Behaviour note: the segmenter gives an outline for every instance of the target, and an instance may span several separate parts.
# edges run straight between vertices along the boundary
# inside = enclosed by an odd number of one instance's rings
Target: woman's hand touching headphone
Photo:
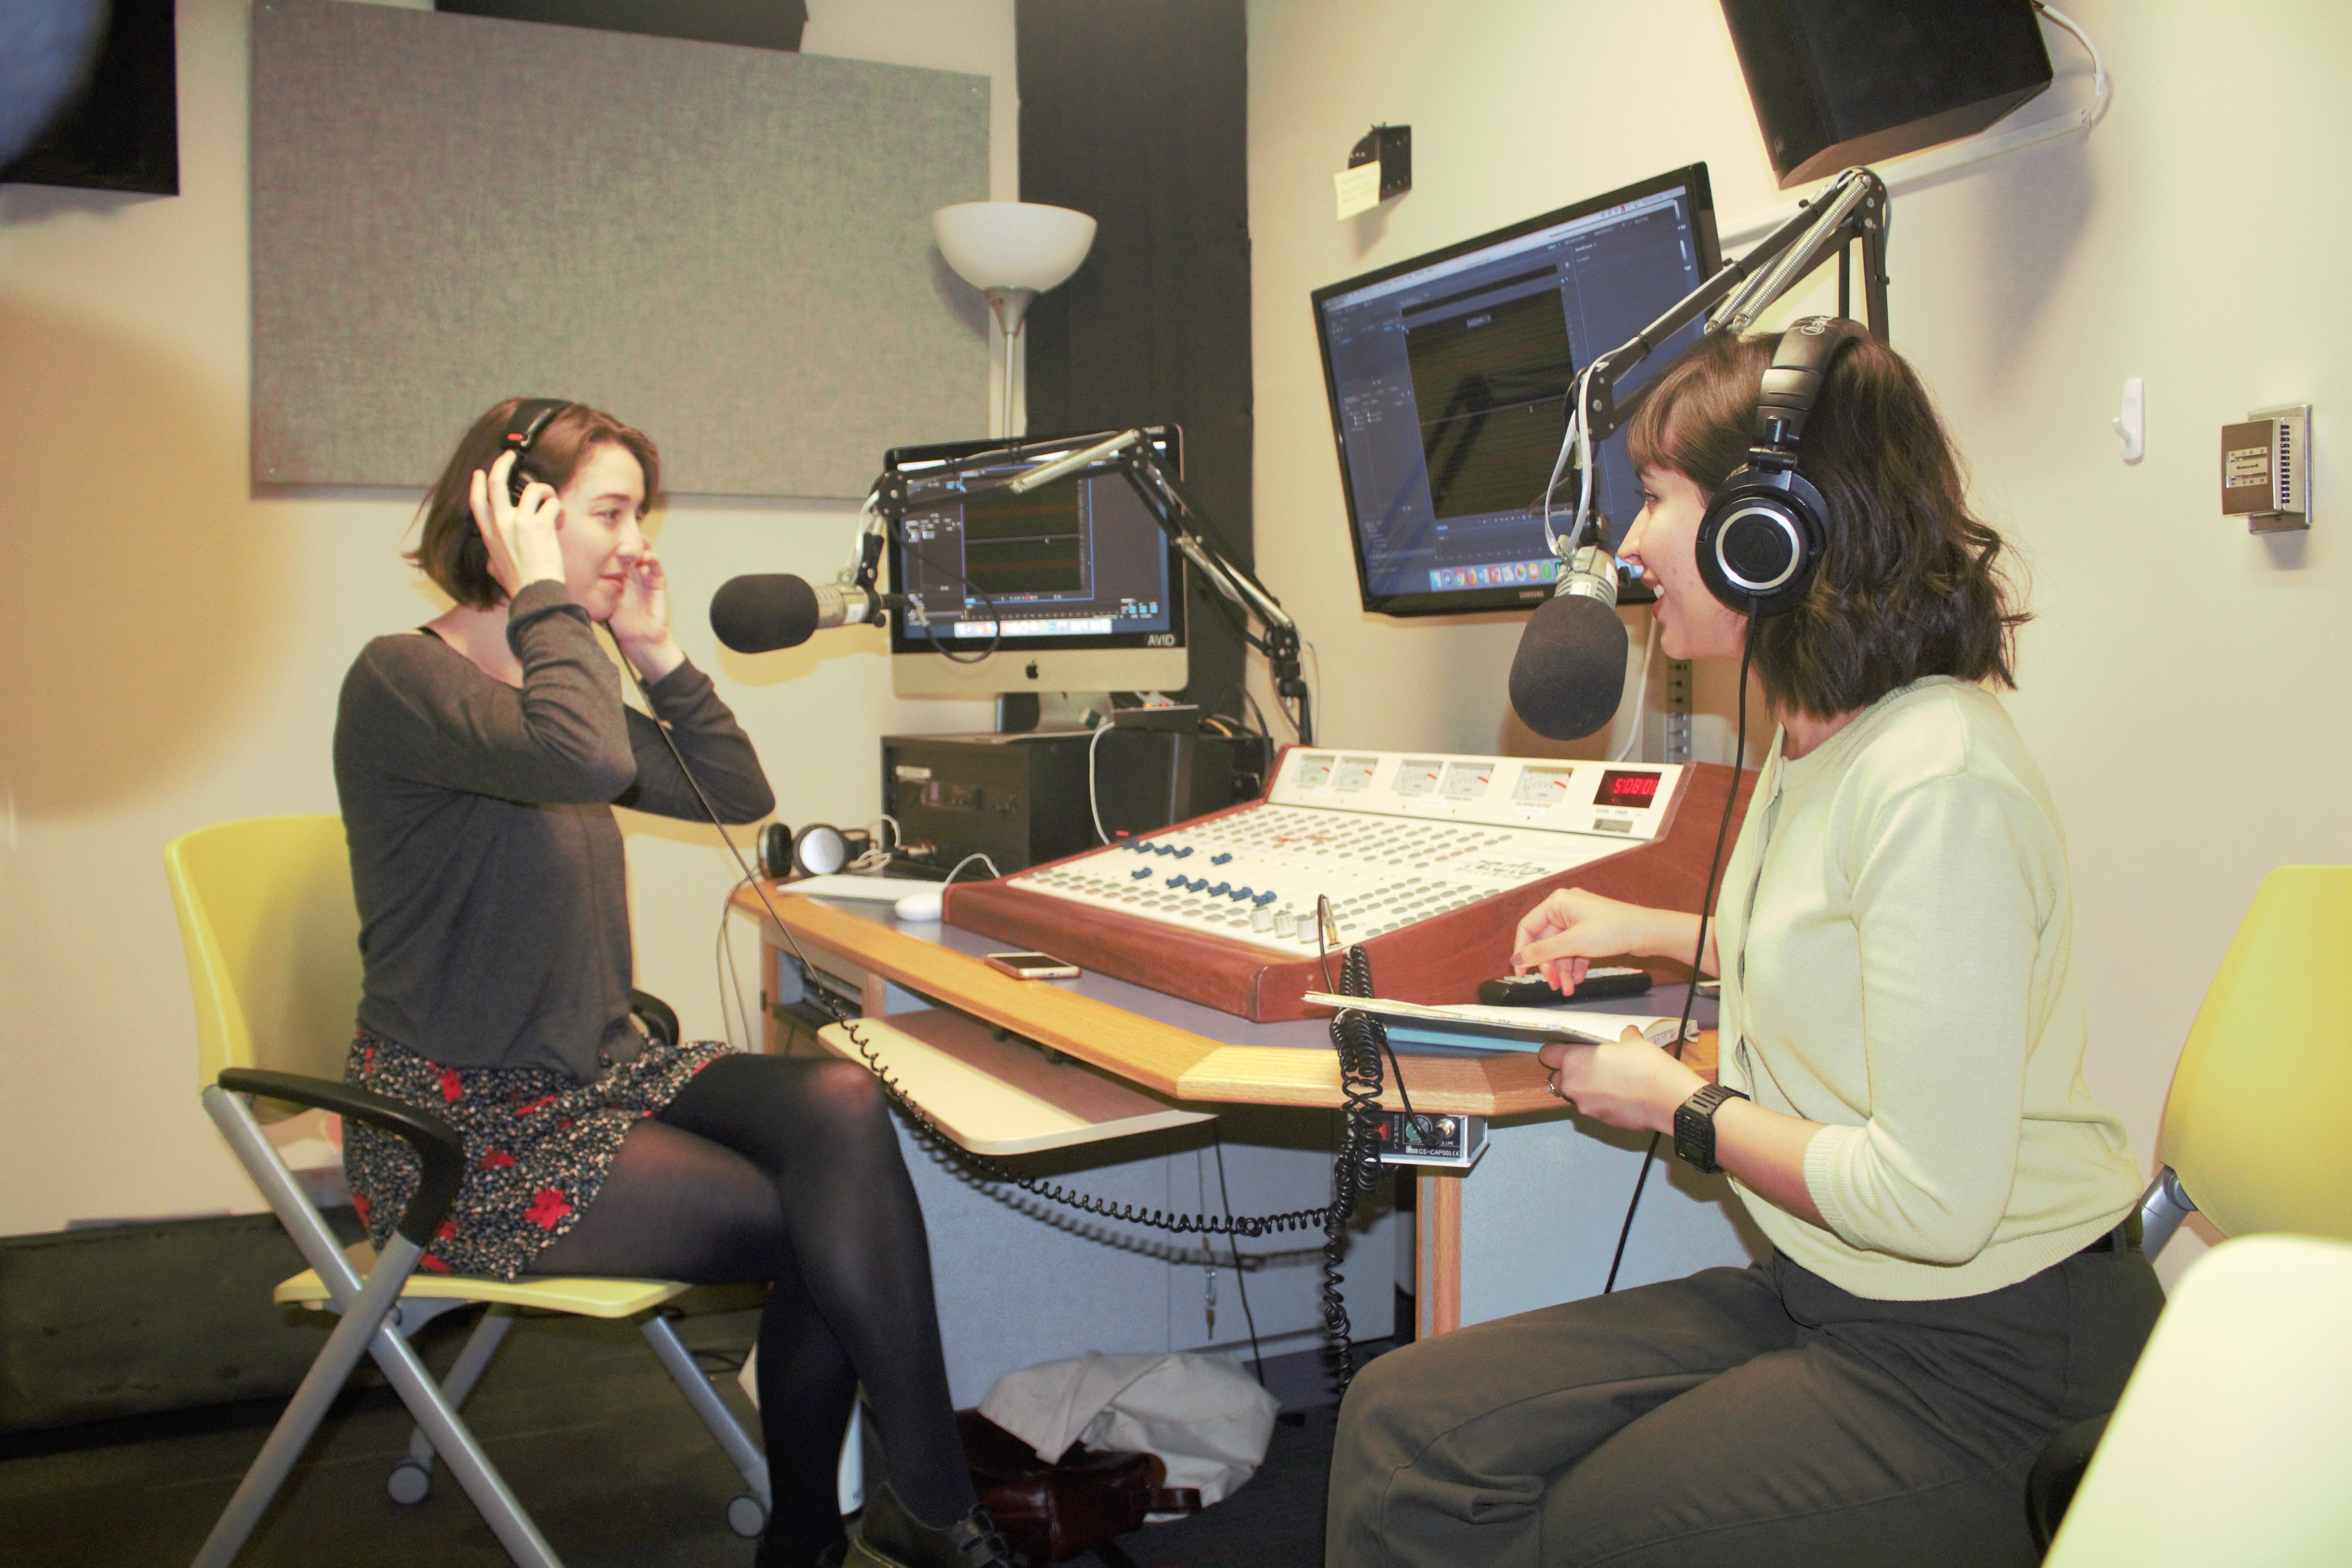
[[[488,553],[488,569],[510,600],[530,583],[541,581],[564,582],[565,571],[559,533],[562,513],[554,489],[535,479],[523,489],[520,502],[509,502],[509,477],[518,458],[513,452],[502,453],[488,471],[475,470],[470,482],[470,509]]]

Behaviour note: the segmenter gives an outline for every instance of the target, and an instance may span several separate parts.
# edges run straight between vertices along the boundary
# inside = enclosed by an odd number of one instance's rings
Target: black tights
[[[954,1422],[940,1346],[924,1220],[878,1085],[864,1068],[846,1061],[736,1055],[719,1058],[695,1076],[662,1112],[630,1130],[600,1192],[572,1229],[538,1257],[534,1273],[661,1277],[704,1284],[773,1281],[759,1330],[757,1383],[774,1505],[761,1561],[806,1563],[842,1534],[835,1477],[838,1450],[858,1383],[865,1385],[895,1493],[919,1520],[943,1523],[961,1517],[976,1503]]]

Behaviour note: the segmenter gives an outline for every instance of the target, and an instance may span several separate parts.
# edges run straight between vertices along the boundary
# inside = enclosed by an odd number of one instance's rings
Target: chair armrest
[[[466,1167],[462,1141],[446,1121],[431,1112],[371,1090],[312,1077],[247,1068],[226,1068],[217,1079],[224,1089],[330,1110],[371,1125],[406,1142],[420,1159],[420,1182],[398,1225],[398,1233],[421,1247],[427,1246],[459,1190]]]
[[[680,1042],[680,1023],[674,1010],[658,997],[641,990],[633,990],[631,1010],[646,1027],[649,1036],[658,1043],[676,1047]]]

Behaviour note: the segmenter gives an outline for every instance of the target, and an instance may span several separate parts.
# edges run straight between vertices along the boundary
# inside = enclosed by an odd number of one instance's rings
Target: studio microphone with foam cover
[[[798,646],[820,629],[877,620],[884,607],[904,609],[908,602],[901,595],[828,584],[814,585],[794,574],[746,574],[730,579],[713,595],[709,615],[712,628],[721,644],[739,653],[759,653]]]
[[[1614,558],[1595,545],[1576,551],[1553,597],[1538,608],[1527,624],[1509,674],[1508,699],[1520,720],[1538,734],[1555,741],[1579,740],[1601,729],[1612,721],[1622,700],[1628,656],[1628,636],[1615,611],[1617,586]]]

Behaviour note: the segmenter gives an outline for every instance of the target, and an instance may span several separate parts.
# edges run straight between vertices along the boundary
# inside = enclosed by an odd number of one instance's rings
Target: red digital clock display
[[[1657,773],[1612,770],[1604,773],[1595,798],[1595,805],[1608,806],[1643,808],[1655,805],[1661,775]]]

